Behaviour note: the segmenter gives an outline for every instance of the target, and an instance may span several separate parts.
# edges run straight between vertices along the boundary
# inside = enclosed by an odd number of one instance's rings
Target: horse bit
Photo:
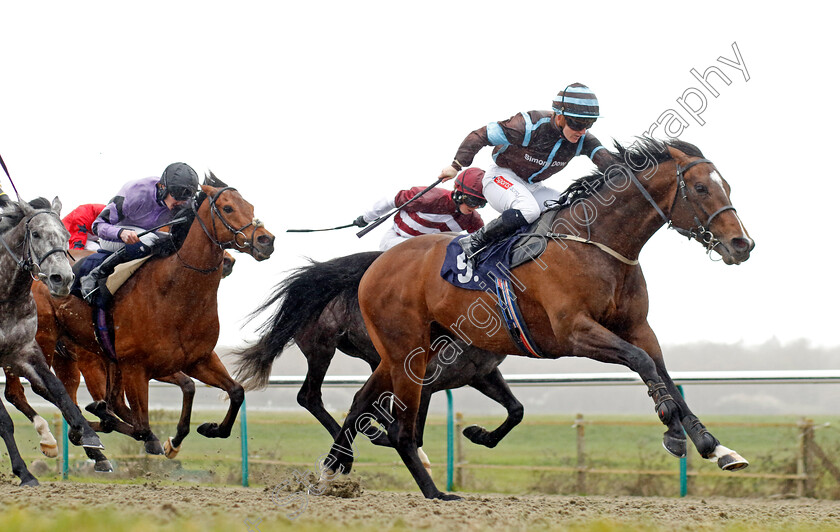
[[[711,251],[721,242],[710,229],[712,221],[720,214],[729,210],[736,211],[735,207],[730,204],[720,208],[710,215],[705,210],[700,204],[689,199],[684,175],[692,167],[702,163],[714,164],[710,161],[701,157],[683,166],[676,164],[676,172],[677,188],[669,212],[672,214],[681,191],[684,200],[693,208],[694,225],[687,229],[680,228],[675,226],[670,216],[666,216],[662,210],[632,172],[628,172],[634,183],[644,196],[666,223],[667,227],[690,239],[697,239],[706,248],[707,254],[711,255]],[[707,218],[703,224],[698,217],[698,207],[702,216]]]
[[[17,268],[28,272],[33,280],[37,280],[41,276],[40,269],[41,264],[51,255],[55,253],[61,253],[69,257],[70,256],[66,248],[53,248],[39,259],[32,250],[30,222],[40,214],[48,214],[56,217],[61,224],[60,219],[57,214],[51,211],[39,211],[29,216],[25,224],[25,232],[22,244],[23,249],[23,253],[21,257],[17,256],[2,236],[0,236],[0,241],[16,264]]]

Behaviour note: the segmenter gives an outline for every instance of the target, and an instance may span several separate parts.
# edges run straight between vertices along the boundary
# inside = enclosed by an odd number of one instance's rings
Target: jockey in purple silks
[[[112,252],[102,263],[81,279],[81,294],[88,302],[94,293],[118,264],[151,255],[160,237],[153,232],[138,236],[143,231],[161,226],[172,220],[177,209],[189,202],[198,190],[198,178],[196,172],[185,163],[173,163],[166,168],[160,178],[155,177],[143,178],[125,184],[92,224],[92,232],[99,237],[101,250]]]

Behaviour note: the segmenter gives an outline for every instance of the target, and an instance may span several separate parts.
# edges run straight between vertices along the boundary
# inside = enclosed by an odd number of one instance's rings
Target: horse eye
[[[230,206],[227,205],[223,207],[223,211],[228,214],[232,213],[234,209]]]
[[[40,233],[36,231],[32,232],[32,237],[38,239],[36,238],[40,238]]]
[[[695,189],[698,193],[702,194],[706,194],[708,193],[708,189],[705,185],[701,183],[697,183],[696,185],[695,183]]]

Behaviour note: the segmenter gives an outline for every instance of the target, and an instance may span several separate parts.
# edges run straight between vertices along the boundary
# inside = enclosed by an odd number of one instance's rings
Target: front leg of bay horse
[[[192,379],[182,372],[178,372],[172,375],[156,379],[156,380],[176,385],[182,390],[182,408],[180,417],[177,425],[175,438],[169,437],[164,443],[164,449],[166,457],[172,459],[176,457],[180,450],[180,446],[184,439],[188,435],[195,390],[195,385]]]
[[[188,369],[185,373],[206,384],[223,390],[228,394],[230,401],[230,406],[221,424],[213,423],[204,423],[197,428],[198,433],[209,438],[226,438],[230,435],[232,428],[245,397],[243,387],[231,378],[215,351],[211,351],[210,355]]]
[[[78,407],[70,397],[63,384],[49,369],[38,345],[33,342],[28,352],[18,360],[16,365],[12,369],[17,375],[27,378],[35,392],[54,404],[58,407],[70,426],[69,437],[71,442],[75,445],[80,445],[87,448],[103,449],[100,439],[82,415]]]
[[[748,461],[742,457],[736,452],[720,444],[719,440],[708,431],[704,425],[692,412],[667,371],[659,343],[651,328],[645,323],[628,339],[635,345],[645,350],[654,362],[658,373],[662,380],[667,393],[671,396],[678,405],[681,427],[678,434],[674,435],[670,429],[665,434],[663,445],[667,451],[678,457],[686,456],[685,439],[682,428],[691,439],[700,455],[705,459],[716,462],[722,470],[733,471],[745,468],[749,465]]]
[[[678,456],[685,454],[685,441],[680,420],[680,409],[674,395],[665,384],[657,371],[656,364],[645,350],[621,338],[590,318],[581,316],[575,321],[569,338],[572,343],[572,355],[625,366],[637,373],[648,388],[648,394],[654,402],[656,412],[662,422],[668,429],[665,434],[664,444],[667,451]],[[559,339],[563,337],[563,324],[559,324],[559,329],[554,332]]]
[[[39,444],[41,452],[48,458],[54,458],[58,456],[57,443],[49,428],[49,423],[33,409],[26,399],[24,389],[19,378],[11,372],[9,368],[4,368],[6,377],[5,398],[31,421],[34,427],[40,436],[40,440]]]

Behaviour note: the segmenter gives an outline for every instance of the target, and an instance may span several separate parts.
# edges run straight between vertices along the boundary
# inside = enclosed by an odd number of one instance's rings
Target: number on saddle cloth
[[[530,225],[526,225],[509,238],[493,244],[478,254],[474,272],[470,263],[465,260],[464,254],[457,242],[458,237],[448,245],[443,265],[441,269],[441,277],[455,286],[472,290],[493,290],[496,279],[509,278],[511,269],[530,261],[537,260],[547,248],[547,235],[550,231],[556,211],[546,211],[537,221]]]

